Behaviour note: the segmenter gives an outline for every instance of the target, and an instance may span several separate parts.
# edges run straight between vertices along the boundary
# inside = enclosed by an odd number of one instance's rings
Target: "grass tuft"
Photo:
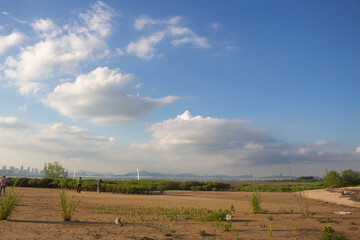
[[[18,205],[20,198],[19,192],[15,191],[15,188],[16,182],[13,187],[11,189],[10,193],[0,198],[0,220],[8,220],[15,209]]]
[[[254,192],[251,197],[250,202],[250,212],[254,214],[256,214],[262,211],[262,209],[260,205],[261,205],[261,197],[259,193],[260,192]]]
[[[72,197],[69,203],[68,202],[65,191],[65,189],[61,189],[59,193],[60,194],[61,212],[63,220],[64,221],[71,221],[73,213],[80,202],[82,200],[77,200],[74,196]]]

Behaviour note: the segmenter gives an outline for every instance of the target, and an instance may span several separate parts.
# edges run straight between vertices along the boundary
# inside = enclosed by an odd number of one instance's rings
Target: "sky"
[[[301,176],[323,176],[327,169],[343,170],[351,168],[359,171],[360,153],[360,2],[355,0],[275,1],[220,0],[176,1],[154,0],[121,1],[109,0],[99,1],[73,0],[53,1],[1,0],[0,9],[0,165],[19,167],[23,165],[42,169],[45,163],[58,161],[67,169],[119,174],[140,170],[161,173],[226,174],[235,176],[249,174],[256,176],[288,175]]]

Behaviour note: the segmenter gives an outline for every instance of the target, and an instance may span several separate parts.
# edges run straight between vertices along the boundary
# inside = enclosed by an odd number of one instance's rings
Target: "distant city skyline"
[[[47,162],[58,162],[67,169],[124,174],[138,168],[153,172],[176,174],[189,173],[200,175],[243,175],[270,176],[291,172],[295,176],[323,176],[326,168],[339,171],[351,168],[359,172],[360,152],[360,93],[360,0],[271,1],[231,0],[168,1],[156,0],[121,1],[111,0],[95,1],[2,0],[0,7],[0,165],[24,165],[40,169]]]
[[[44,170],[43,169],[39,170],[38,168],[28,167],[24,167],[22,164],[19,168],[14,166],[10,166],[2,165],[1,171],[1,175],[11,175],[30,176],[41,176],[44,174]]]

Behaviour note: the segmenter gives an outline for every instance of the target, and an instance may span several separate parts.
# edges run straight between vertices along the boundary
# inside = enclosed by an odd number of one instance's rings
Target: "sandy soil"
[[[311,214],[311,218],[303,218],[301,213],[297,194],[289,193],[261,193],[262,207],[268,212],[259,214],[250,214],[249,200],[252,193],[236,192],[207,192],[169,191],[162,195],[128,195],[104,193],[84,192],[77,194],[73,191],[66,191],[68,198],[75,197],[81,200],[71,222],[63,222],[61,217],[59,191],[55,189],[20,188],[22,196],[20,205],[9,221],[0,221],[0,239],[144,239],[266,239],[317,239],[326,223],[331,225],[337,233],[341,233],[349,239],[359,239],[360,229],[360,208],[353,206],[339,205],[327,200],[322,201],[309,198],[319,194],[312,190],[308,195],[308,209]],[[141,206],[147,209],[158,207],[189,207],[215,209],[229,209],[232,204],[235,208],[232,223],[234,227],[232,231],[226,232],[210,223],[191,220],[164,221],[164,219],[154,216],[130,214],[130,209],[137,209]],[[269,216],[273,216],[272,227],[272,238],[269,231]],[[113,223],[119,216],[125,224],[121,226]],[[348,215],[334,214],[334,212],[352,212]],[[199,235],[201,230],[205,231],[206,236]],[[323,223],[326,218],[332,222]],[[151,221],[141,221],[145,218]],[[164,236],[170,231],[170,235]]]
[[[360,207],[359,196],[360,198],[360,187],[347,187],[349,188],[327,189],[322,189],[316,190],[306,191],[306,197],[319,200],[323,200],[323,201],[351,207]]]

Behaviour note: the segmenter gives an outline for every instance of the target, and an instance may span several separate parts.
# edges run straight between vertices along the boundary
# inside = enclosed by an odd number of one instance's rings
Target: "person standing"
[[[99,194],[101,190],[102,179],[99,179],[97,183],[97,194]]]
[[[5,196],[5,189],[7,182],[6,176],[4,175],[1,180],[0,185],[0,196],[2,191],[3,191]]]
[[[81,193],[82,179],[83,178],[79,177],[78,182],[77,189],[77,193]]]

